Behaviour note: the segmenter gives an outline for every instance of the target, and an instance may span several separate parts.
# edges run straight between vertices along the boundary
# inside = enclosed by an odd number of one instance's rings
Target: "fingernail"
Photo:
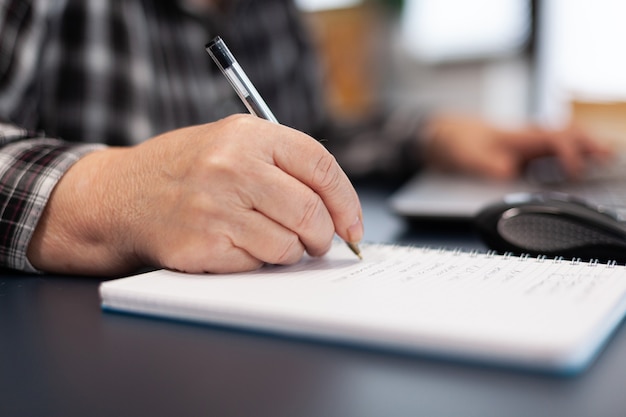
[[[361,218],[361,216],[357,216],[355,222],[349,227],[347,231],[349,240],[349,242],[353,243],[360,242],[364,234],[364,230]]]

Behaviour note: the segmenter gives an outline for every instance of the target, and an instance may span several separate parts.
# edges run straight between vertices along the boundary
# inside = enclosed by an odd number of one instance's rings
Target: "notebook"
[[[538,159],[530,164],[523,178],[510,181],[502,181],[465,175],[459,175],[430,171],[418,174],[392,195],[389,200],[392,211],[400,216],[414,220],[440,220],[471,221],[478,212],[488,205],[502,200],[505,195],[521,192],[539,192],[554,191],[572,195],[615,215],[621,221],[626,221],[626,153],[619,153],[611,164],[592,167],[579,181],[567,181],[555,160],[550,158]]]
[[[309,340],[314,340],[391,352],[398,352],[561,374],[576,374],[590,365],[626,312],[626,267],[614,264],[577,263],[539,258],[502,256],[493,254],[377,244],[363,244],[364,260],[358,260],[342,242],[336,242],[326,256],[319,258],[304,257],[298,264],[290,266],[268,265],[254,272],[227,274],[190,274],[161,270],[105,282],[100,285],[101,307],[106,310],[195,322]]]

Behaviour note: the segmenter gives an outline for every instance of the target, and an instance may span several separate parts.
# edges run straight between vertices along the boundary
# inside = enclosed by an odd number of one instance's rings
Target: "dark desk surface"
[[[598,360],[582,375],[572,378],[561,378],[433,360],[417,356],[405,356],[230,330],[101,312],[97,292],[99,280],[84,278],[21,276],[4,271],[0,279],[0,416],[244,416],[339,416],[343,417],[394,416],[626,416],[626,326],[622,324]],[[385,190],[361,189],[368,240],[481,248],[481,243],[466,230],[429,228],[419,231],[408,231],[404,223],[387,212],[384,204]]]

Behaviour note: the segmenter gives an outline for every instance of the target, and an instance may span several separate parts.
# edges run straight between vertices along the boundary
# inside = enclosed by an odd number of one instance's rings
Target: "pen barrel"
[[[218,36],[206,45],[206,49],[219,67],[223,71],[230,66],[236,62],[232,54],[222,39]]]
[[[271,121],[275,123],[279,123],[269,107],[262,98],[252,83],[246,75],[240,68],[239,63],[235,62],[232,65],[224,70],[225,75],[244,104],[250,113],[267,120]]]
[[[278,123],[278,121],[269,108],[230,51],[222,39],[218,36],[206,45],[206,49],[229,82],[250,113],[267,120]]]

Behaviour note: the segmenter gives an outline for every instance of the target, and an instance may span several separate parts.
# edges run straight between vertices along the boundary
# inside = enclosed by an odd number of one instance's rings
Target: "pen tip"
[[[346,242],[348,246],[355,255],[361,260],[363,259],[360,249],[356,243],[354,243]]]

